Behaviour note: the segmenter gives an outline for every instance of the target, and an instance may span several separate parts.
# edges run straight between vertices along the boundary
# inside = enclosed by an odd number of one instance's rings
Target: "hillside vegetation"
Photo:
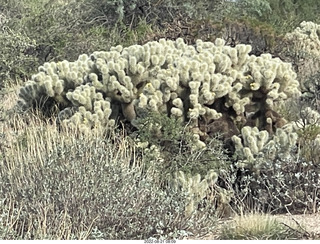
[[[236,1],[218,0],[130,0],[0,0],[0,148],[0,239],[200,239],[210,237],[216,239],[294,239],[317,238],[316,234],[308,233],[300,226],[285,225],[268,215],[283,213],[318,213],[320,209],[320,72],[320,32],[319,5],[316,0],[240,0]]]

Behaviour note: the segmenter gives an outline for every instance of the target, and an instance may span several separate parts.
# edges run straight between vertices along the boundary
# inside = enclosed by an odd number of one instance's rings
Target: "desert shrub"
[[[255,164],[255,168],[244,167],[236,161],[230,174],[223,175],[228,188],[233,189],[235,194],[233,207],[240,210],[242,206],[248,210],[255,208],[262,211],[285,212],[299,213],[304,211],[313,212],[319,211],[320,203],[320,196],[318,190],[320,186],[320,177],[318,166],[320,161],[319,154],[319,115],[316,111],[311,109],[309,102],[301,98],[293,98],[276,107],[276,110],[286,119],[291,122],[284,127],[294,127],[298,137],[296,142],[286,154],[278,154],[271,158],[267,152],[268,148],[262,151],[260,156],[256,158]]]
[[[29,72],[35,72],[36,68],[35,69],[36,58],[27,54],[26,52],[29,48],[33,48],[35,44],[30,38],[22,32],[11,29],[9,25],[10,18],[0,12],[0,42],[2,43],[1,47],[0,58],[0,88],[8,85],[12,82],[18,79],[25,78]]]
[[[234,192],[233,207],[238,210],[243,209],[249,210],[252,209],[257,209],[260,211],[266,211],[274,213],[301,213],[305,211],[310,212],[318,212],[320,205],[320,196],[318,190],[320,184],[320,180],[318,168],[318,163],[301,159],[296,152],[293,152],[289,158],[282,158],[279,156],[272,161],[261,158],[261,168],[254,172],[244,168],[238,168],[236,177],[227,176],[227,182],[236,182],[233,186]]]
[[[236,18],[244,16],[262,21],[271,25],[281,33],[286,33],[294,28],[303,21],[319,21],[318,14],[319,9],[317,0],[310,0],[306,1],[300,0],[238,0],[236,1],[227,1],[234,6],[228,12]]]
[[[170,0],[161,1],[151,0],[146,1],[136,0],[132,1],[112,0],[103,1],[91,0],[72,1],[68,0],[62,1],[50,1],[46,0],[36,1],[11,1],[1,0],[0,5],[2,6],[1,11],[9,16],[10,20],[10,28],[17,32],[22,33],[35,42],[35,46],[28,49],[28,54],[38,58],[40,64],[46,61],[68,59],[76,59],[80,53],[90,53],[96,50],[105,50],[120,43],[128,45],[142,41],[145,38],[146,32],[141,30],[146,29],[150,31],[150,25],[161,26],[163,22],[170,22],[178,16],[183,16],[187,18],[194,17],[200,18],[210,16],[215,16],[215,13],[221,13],[223,1],[220,0],[210,1],[203,0],[199,2],[187,1],[178,2]]]
[[[206,41],[214,42],[216,38],[221,38],[225,40],[227,45],[229,45],[233,47],[238,44],[248,44],[252,46],[252,50],[250,53],[258,56],[264,53],[277,53],[279,49],[283,48],[281,44],[282,42],[281,38],[270,24],[257,20],[244,17],[236,19],[228,16],[223,19],[223,21],[212,19],[198,20],[200,19],[176,19],[168,23],[164,23],[160,31],[154,31],[152,35],[148,35],[149,39],[154,40],[158,40],[161,38],[165,38],[174,40],[181,36],[188,44],[195,44],[198,39]]]
[[[313,108],[316,110],[318,110],[320,113],[320,72],[317,72],[317,73],[306,78],[306,81],[302,84],[304,84],[305,91],[303,94],[303,100]]]
[[[123,23],[126,25],[130,25],[134,26],[141,19],[145,19],[148,23],[152,23],[160,27],[163,22],[170,22],[178,17],[183,18],[197,18],[195,19],[210,18],[221,19],[223,16],[226,4],[224,1],[219,0],[207,1],[209,0],[193,1],[188,0],[186,1],[180,1],[166,0],[162,1],[152,0],[145,1],[141,0],[127,1],[129,0],[110,0],[106,1],[90,0],[90,1],[81,1],[83,8],[87,9],[87,17],[93,19],[93,17],[98,18],[103,24],[112,25],[119,23]]]
[[[180,192],[165,191],[154,184],[153,177],[149,172],[141,173],[141,161],[134,158],[134,148],[120,135],[111,136],[85,135],[74,132],[57,133],[55,127],[36,118],[31,127],[30,123],[20,134],[19,140],[13,140],[10,147],[2,150],[5,154],[0,166],[0,193],[1,199],[0,220],[3,239],[117,239],[178,238],[185,235],[200,235],[209,231],[214,220],[207,212],[198,212],[191,216],[186,217],[184,213],[184,194]]]
[[[232,46],[236,45],[240,43],[252,45],[252,49],[251,53],[258,56],[264,53],[269,53],[273,54],[278,52],[279,46],[282,41],[281,35],[279,35],[271,24],[251,18],[245,17],[234,19],[232,17],[223,21],[225,26],[222,38],[226,40],[226,42]]]
[[[314,0],[309,0],[305,1],[301,0],[284,0],[286,1],[278,0],[267,0],[270,4],[272,10],[272,14],[266,15],[264,17],[265,21],[269,22],[276,26],[280,30],[285,33],[291,30],[303,21],[319,21],[318,12],[319,10],[318,1]]]
[[[112,32],[115,38],[117,34],[112,31],[113,28],[101,28],[100,24],[92,20],[85,22],[82,16],[86,15],[87,9],[82,7],[80,3],[69,1],[63,3],[56,1],[44,1],[21,1],[19,11],[16,15],[12,17],[12,27],[13,29],[22,31],[31,39],[35,42],[35,46],[27,50],[27,54],[34,56],[38,59],[39,64],[47,61],[56,60],[62,60],[68,58],[74,59],[81,53],[85,53],[93,49],[103,49],[108,48],[107,33]]]
[[[238,1],[228,1],[230,2],[234,2],[232,3],[233,7],[232,10],[230,10],[232,14],[237,16],[238,17],[244,16],[248,16],[251,18],[262,18],[266,15],[270,14],[272,10],[268,1],[269,0],[242,0]]]
[[[203,176],[210,170],[214,170],[218,173],[222,170],[229,168],[231,162],[228,159],[227,151],[224,147],[224,145],[218,134],[214,137],[206,139],[205,144],[198,145],[199,141],[190,130],[187,126],[180,122],[175,118],[171,118],[163,114],[155,113],[149,113],[147,116],[138,120],[138,130],[131,135],[138,144],[143,155],[147,159],[146,166],[149,167],[148,162],[152,162],[152,166],[161,174],[160,178],[167,179],[175,172],[182,171],[190,175],[199,174]]]
[[[320,162],[319,147],[319,143],[318,143],[320,136],[320,123],[311,125],[302,128],[298,131],[299,139],[298,144],[299,142],[300,155],[307,161],[311,161],[316,164]]]
[[[90,53],[96,50],[106,50],[119,44],[130,45],[143,42],[147,35],[151,33],[152,26],[158,27],[162,27],[164,22],[171,22],[179,16],[183,18],[206,18],[209,16],[216,18],[219,14],[221,20],[221,14],[225,4],[222,0],[208,1],[204,0],[196,2],[192,1],[178,1],[167,0],[163,1],[151,0],[146,1],[136,0],[132,1],[112,0],[103,1],[91,0],[69,1],[71,0],[57,1],[42,0],[40,1],[14,1],[0,0],[0,11],[10,19],[9,26],[15,33],[19,33],[32,41],[33,45],[27,48],[24,53],[31,57],[36,59],[37,63],[34,68],[47,61],[57,61],[65,59],[72,60],[77,58],[80,53]]]
[[[88,53],[98,50],[108,50],[111,46],[121,43],[125,45],[130,45],[141,41],[147,33],[151,31],[151,26],[141,18],[136,21],[134,27],[122,23],[121,20],[118,25],[110,20],[117,14],[114,10],[116,1],[84,1],[49,1],[45,0],[37,1],[12,1],[0,0],[0,22],[3,27],[0,31],[0,39],[2,44],[0,76],[1,80],[9,78],[13,79],[26,78],[36,71],[36,67],[45,62],[54,60],[59,61],[66,59],[76,59],[82,53]],[[102,11],[108,8],[108,15]]]
[[[251,214],[243,216],[238,216],[233,220],[229,223],[223,226],[220,234],[219,239],[226,240],[288,240],[297,239],[301,238],[301,234],[293,229],[289,227],[284,225],[277,220],[271,216],[260,214]]]
[[[314,87],[309,90],[303,93],[302,97],[289,99],[289,100],[279,105],[277,108],[281,115],[289,121],[296,129],[298,136],[297,144],[299,149],[299,155],[303,160],[308,161],[313,161],[315,164],[320,162],[319,154],[318,137],[320,137],[320,118],[317,94],[314,89],[316,89],[316,81],[313,83],[306,82],[306,87]]]

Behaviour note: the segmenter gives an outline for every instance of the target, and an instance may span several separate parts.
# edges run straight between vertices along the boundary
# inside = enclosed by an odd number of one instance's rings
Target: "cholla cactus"
[[[255,157],[253,156],[256,155],[261,151],[268,141],[269,137],[269,133],[266,131],[259,131],[257,127],[252,127],[246,126],[242,128],[241,133],[243,140],[243,142],[239,136],[233,135],[232,139],[235,145],[235,148],[236,152],[245,158],[250,162],[254,161]]]
[[[317,24],[309,21],[303,21],[294,31],[286,34],[285,39],[293,41],[297,48],[300,48],[300,50],[305,53],[301,53],[303,56],[303,54],[308,55],[319,56],[319,50],[320,42],[319,37],[320,25]]]
[[[305,86],[304,81],[308,77],[315,75],[319,71],[320,65],[320,41],[319,37],[320,25],[309,21],[303,21],[296,29],[289,33],[285,35],[284,39],[287,43],[284,52],[285,56],[288,56],[291,61],[294,64],[297,71],[298,77],[301,82],[302,91],[305,92]]]
[[[270,136],[267,131],[259,131],[257,127],[249,127],[247,126],[241,129],[241,135],[239,136],[234,135],[232,139],[235,145],[235,150],[240,159],[243,159],[244,166],[255,164],[258,167],[256,160],[257,157],[261,157],[272,160],[276,158],[277,155],[284,157],[288,156],[291,148],[295,145],[298,137],[297,133],[294,132],[292,126],[287,126],[283,128],[278,128],[273,136]]]
[[[81,55],[75,63],[66,61],[46,63],[39,68],[39,73],[35,75],[21,88],[19,104],[24,108],[32,107],[49,97],[51,102],[58,104],[61,110],[59,118],[63,118],[62,123],[69,126],[79,125],[83,129],[91,129],[98,126],[114,125],[116,119],[123,118],[135,125],[136,119],[145,115],[147,111],[163,113],[176,118],[181,122],[190,121],[190,127],[198,127],[201,120],[207,124],[216,121],[226,115],[230,120],[234,124],[247,122],[247,114],[254,114],[265,119],[263,108],[272,109],[274,102],[299,94],[299,84],[290,65],[268,54],[264,54],[259,57],[249,54],[252,46],[240,44],[233,48],[225,45],[223,39],[217,39],[215,43],[198,40],[195,46],[188,45],[180,38],[175,41],[162,39],[158,41],[149,42],[144,45],[135,45],[127,47],[117,46],[112,48],[108,51],[95,52],[89,56]]]
[[[209,187],[213,187],[216,182],[218,178],[218,174],[213,171],[214,170],[210,170],[205,177],[201,181],[201,177],[199,173],[193,176],[189,177],[183,172],[181,171],[177,172],[174,177],[173,182],[173,186],[176,188],[181,188],[181,190],[187,194],[187,205],[185,211],[186,215],[191,215],[197,208],[200,201],[204,199],[207,195],[209,190]]]

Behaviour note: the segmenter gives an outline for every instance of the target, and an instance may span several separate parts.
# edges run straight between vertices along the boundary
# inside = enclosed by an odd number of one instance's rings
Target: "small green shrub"
[[[178,0],[164,0],[160,1],[156,0],[130,0],[132,1],[114,0],[100,1],[96,0],[84,1],[82,0],[81,4],[87,11],[87,17],[92,19],[95,17],[103,23],[109,25],[113,25],[119,23],[123,23],[128,26],[129,25],[134,27],[140,19],[146,19],[147,23],[152,23],[160,27],[165,22],[170,22],[177,17],[191,19],[206,19],[211,18],[218,19],[222,19],[224,15],[226,7],[228,4],[221,0],[202,0],[197,2],[189,0],[184,1]]]
[[[299,149],[299,155],[302,159],[302,160],[314,162],[316,164],[320,162],[318,146],[316,142],[317,139],[320,135],[320,118],[318,102],[316,93],[316,91],[312,97],[309,92],[305,92],[302,97],[290,99],[279,106],[278,109],[281,115],[293,124],[296,129],[298,136],[297,144]]]
[[[123,24],[120,17],[115,10],[120,7],[122,1],[97,1],[93,0],[87,1],[49,1],[45,0],[37,1],[19,1],[15,0],[9,1],[2,0],[0,3],[1,8],[0,17],[0,24],[2,27],[0,31],[0,42],[2,43],[0,55],[0,87],[11,80],[28,79],[32,73],[34,73],[39,65],[49,61],[74,60],[82,53],[91,53],[97,50],[107,50],[111,47],[119,44],[130,45],[139,42],[143,42],[147,34],[151,32],[151,26],[144,21],[144,18],[136,18],[134,27],[130,23]]]
[[[143,145],[140,152],[144,153],[144,158],[146,160],[146,166],[155,168],[162,176],[160,178],[166,179],[171,176],[175,172],[181,171],[193,175],[198,173],[203,176],[206,175],[209,170],[214,170],[218,172],[228,168],[231,163],[228,158],[226,149],[224,149],[223,142],[217,137],[207,139],[205,143],[206,147],[200,147],[195,146],[198,142],[187,126],[185,126],[175,118],[171,118],[163,114],[155,113],[151,113],[146,116],[138,120],[138,130],[134,133],[132,135],[139,144],[139,145]]]
[[[315,141],[316,139],[320,137],[320,123],[312,125],[310,125],[301,129],[298,131],[299,139],[299,147],[301,156],[307,161],[310,161],[314,163],[314,164],[318,164],[320,161],[319,148],[318,150],[319,145]]]
[[[317,73],[308,77],[304,83],[305,90],[306,90],[303,95],[303,98],[311,107],[320,111],[320,72],[317,72]]]
[[[17,79],[21,79],[26,77],[28,73],[32,73],[36,71],[36,58],[32,56],[28,55],[27,51],[35,46],[35,43],[26,35],[23,32],[12,29],[9,26],[10,18],[0,12],[0,26],[1,24],[0,35],[1,48],[0,57],[0,88],[7,86],[11,83],[15,82]]]

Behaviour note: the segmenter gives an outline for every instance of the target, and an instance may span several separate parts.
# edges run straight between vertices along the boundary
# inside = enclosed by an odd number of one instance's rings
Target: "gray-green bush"
[[[214,221],[207,212],[198,212],[191,216],[186,217],[184,213],[184,193],[163,190],[154,184],[152,176],[147,172],[141,174],[141,161],[134,158],[134,148],[120,136],[91,138],[73,134],[67,137],[39,129],[30,133],[29,128],[22,136],[26,139],[11,144],[18,152],[14,155],[2,148],[5,155],[0,167],[0,196],[1,200],[0,217],[0,234],[2,239],[139,239],[156,238],[175,239],[187,235],[199,235],[207,233],[213,225]]]
[[[36,71],[36,65],[38,65],[36,58],[27,54],[26,51],[35,46],[35,43],[22,32],[16,30],[9,27],[10,18],[4,14],[0,12],[0,40],[1,44],[0,61],[0,88],[4,87],[8,83],[14,81],[18,79],[22,79],[28,76],[28,74]]]

